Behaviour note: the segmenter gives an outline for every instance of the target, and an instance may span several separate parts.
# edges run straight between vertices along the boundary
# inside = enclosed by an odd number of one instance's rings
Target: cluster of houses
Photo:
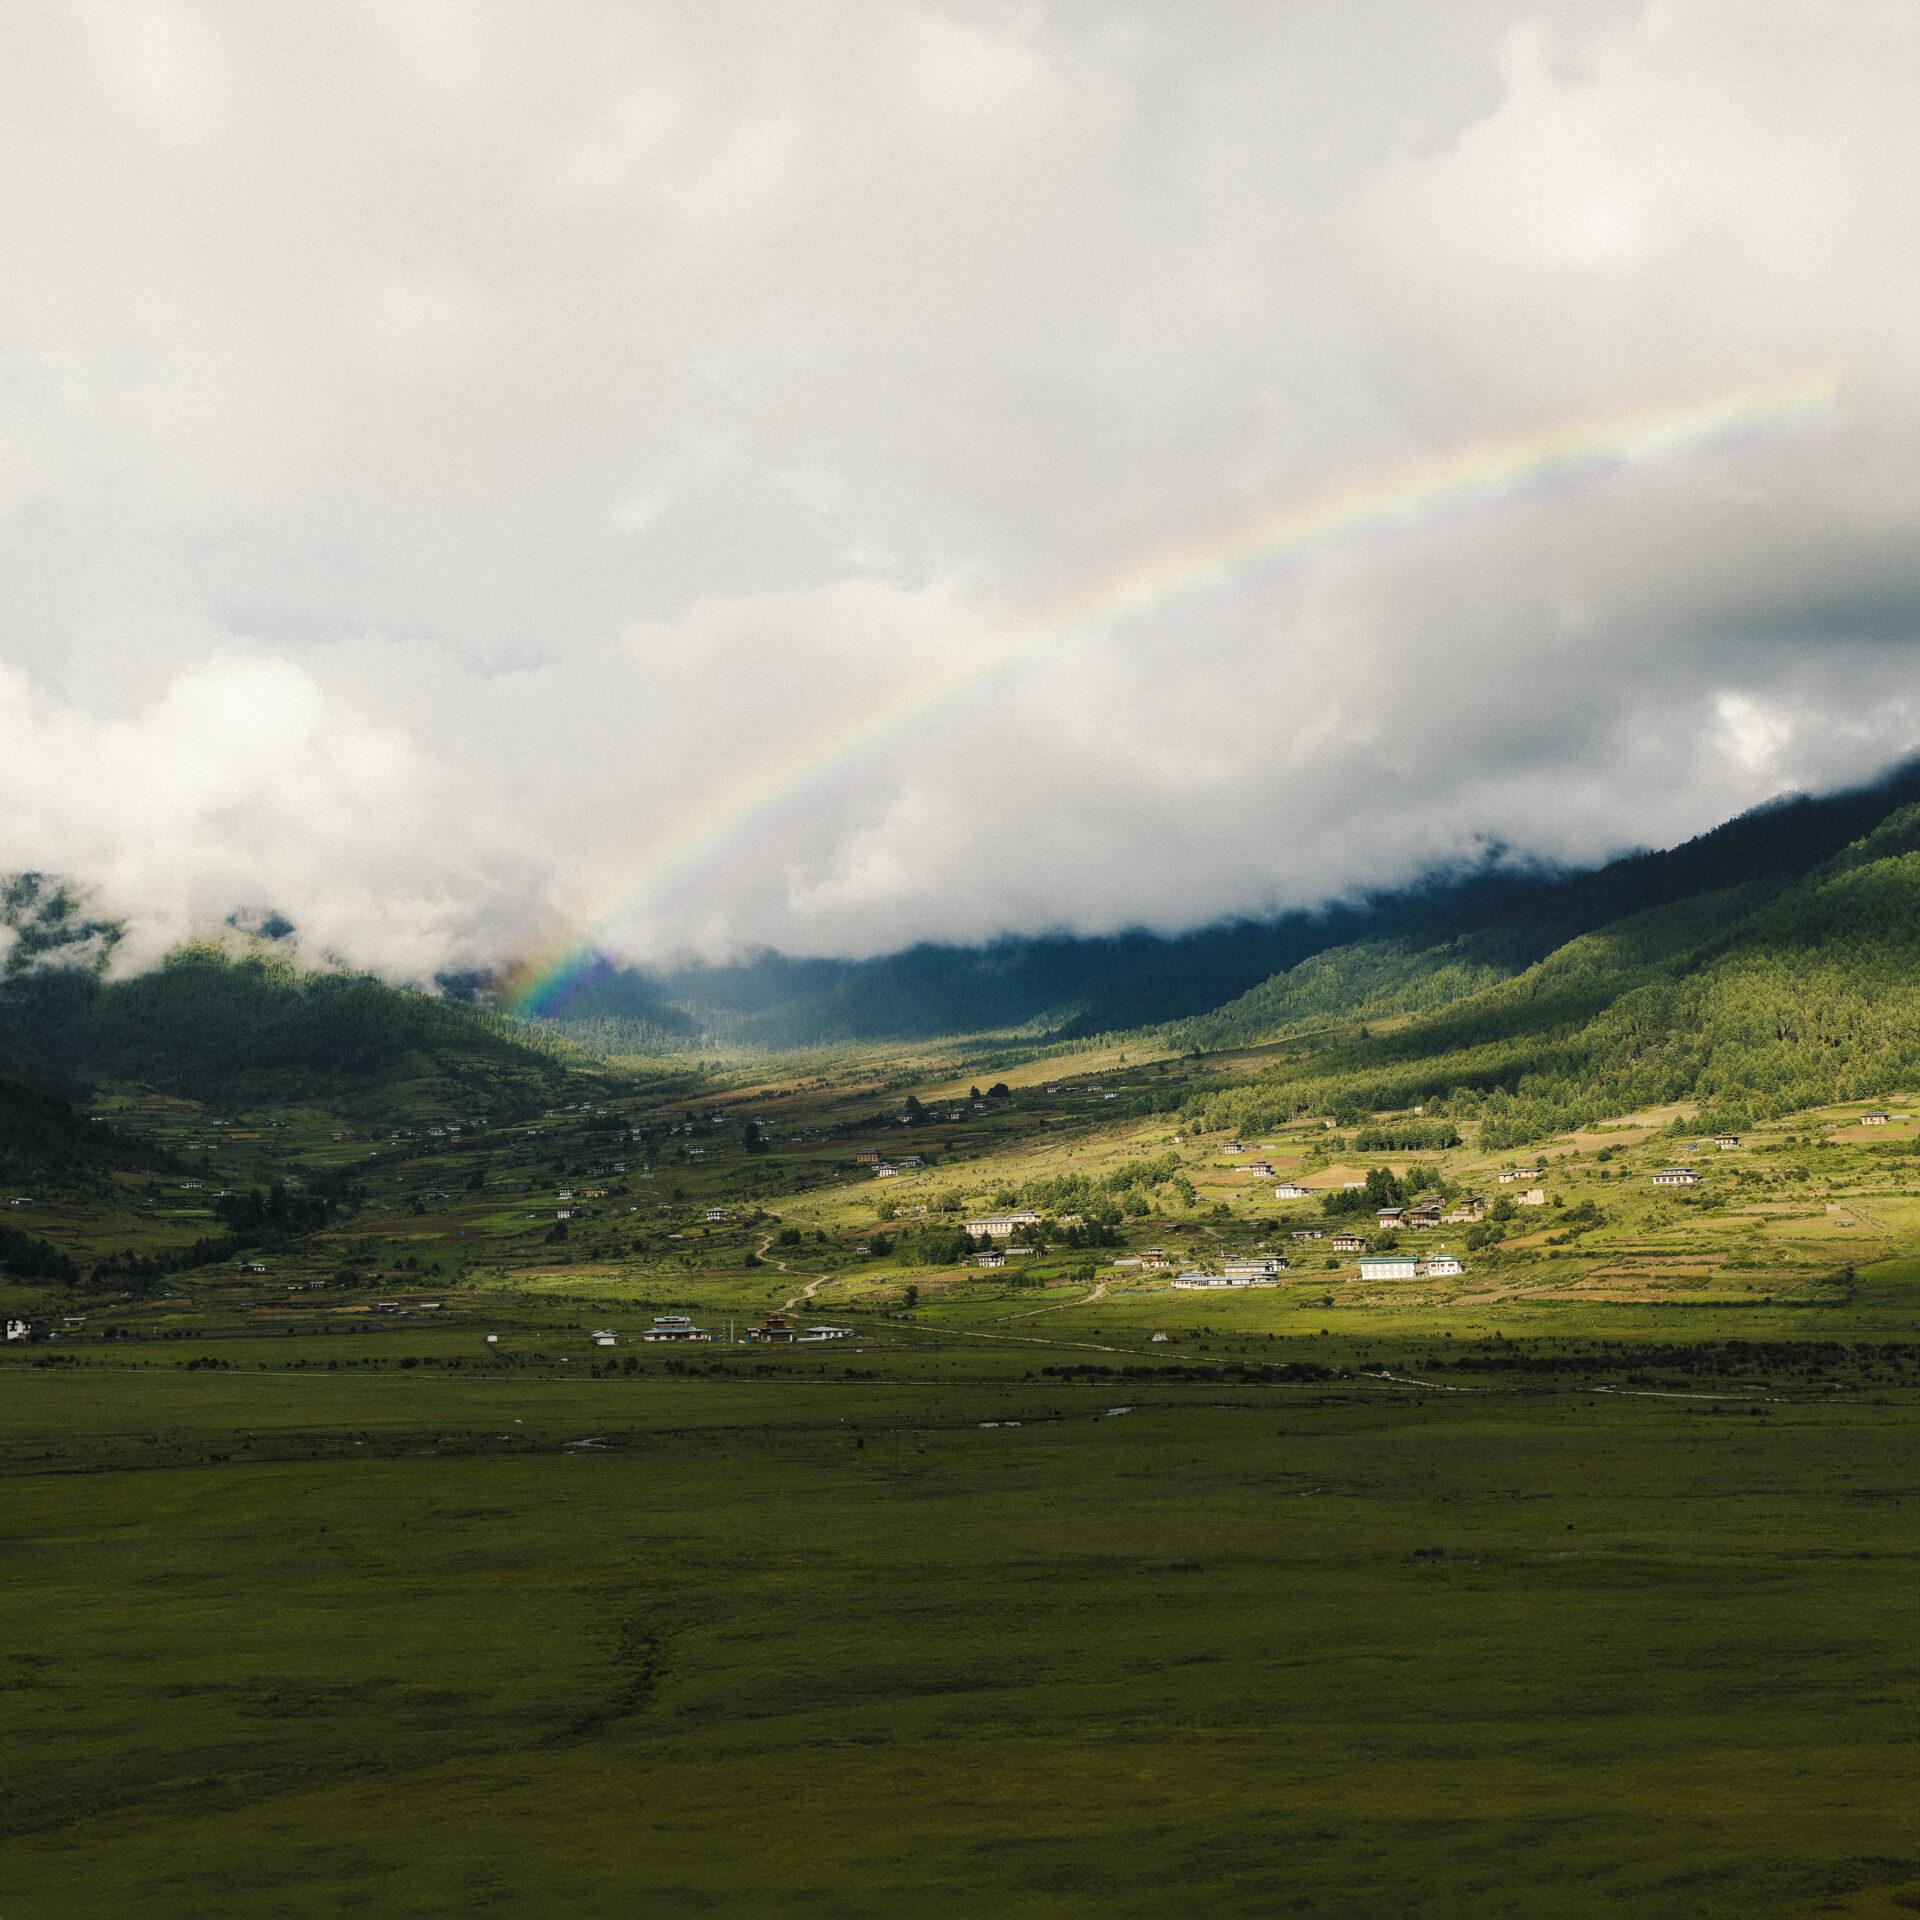
[[[790,1324],[782,1314],[770,1312],[762,1322],[746,1330],[745,1339],[753,1344],[813,1344],[849,1338],[854,1330],[850,1327],[823,1325],[800,1327]],[[711,1331],[697,1326],[688,1316],[681,1314],[656,1315],[651,1326],[638,1337],[648,1343],[709,1342],[716,1337]],[[616,1346],[618,1337],[612,1329],[596,1329],[592,1335],[595,1345]]]
[[[822,1325],[800,1328],[791,1324],[780,1313],[770,1312],[763,1322],[747,1330],[745,1337],[752,1344],[809,1344],[848,1338],[852,1333],[852,1328]]]
[[[1193,1269],[1180,1274],[1171,1284],[1177,1289],[1190,1290],[1242,1287],[1278,1286],[1280,1275],[1288,1270],[1287,1261],[1271,1255],[1262,1254],[1242,1259],[1224,1261],[1218,1274]]]
[[[925,1164],[923,1156],[907,1154],[889,1157],[874,1151],[864,1151],[855,1156],[855,1164],[865,1168],[878,1178],[892,1178],[904,1173],[922,1168]]]

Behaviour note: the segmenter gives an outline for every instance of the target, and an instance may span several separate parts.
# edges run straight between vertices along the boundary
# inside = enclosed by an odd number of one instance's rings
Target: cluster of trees
[[[277,1181],[268,1189],[228,1194],[215,1199],[214,1212],[237,1238],[248,1243],[270,1243],[322,1230],[333,1218],[337,1205],[332,1195],[318,1191],[296,1191]]]
[[[1414,1118],[1377,1123],[1363,1128],[1354,1136],[1353,1149],[1361,1153],[1404,1151],[1439,1151],[1459,1146],[1462,1138],[1450,1120],[1425,1120]]]
[[[1381,1208],[1404,1205],[1407,1191],[1400,1179],[1387,1167],[1377,1167],[1369,1170],[1361,1187],[1329,1190],[1321,1198],[1322,1211],[1329,1216],[1372,1214]]]
[[[75,1262],[47,1241],[5,1225],[0,1225],[0,1270],[18,1279],[45,1280],[71,1284],[79,1278],[79,1270]]]
[[[125,1250],[104,1259],[95,1266],[92,1277],[95,1282],[124,1281],[136,1284],[150,1283],[172,1274],[233,1260],[248,1243],[233,1235],[205,1236],[184,1247],[143,1252]]]
[[[1445,1184],[1437,1170],[1429,1167],[1411,1167],[1404,1179],[1383,1166],[1370,1169],[1360,1187],[1328,1190],[1321,1197],[1322,1211],[1331,1217],[1371,1214],[1383,1208],[1405,1205],[1413,1195],[1428,1191],[1445,1191]]]

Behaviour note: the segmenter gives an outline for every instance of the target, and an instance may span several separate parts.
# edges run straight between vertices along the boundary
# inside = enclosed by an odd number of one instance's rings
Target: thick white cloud
[[[1566,860],[1684,835],[1783,788],[1843,782],[1920,745],[1920,127],[1910,109],[1920,18],[1906,0],[1757,4],[1143,6],[767,4],[671,9],[368,3],[329,10],[124,0],[11,10],[0,34],[0,864],[72,871],[134,917],[142,953],[236,906],[279,906],[313,944],[408,975],[504,955],[613,912],[632,952],[762,941],[824,953],[1051,926],[1177,925],[1393,880],[1491,841]],[[1813,370],[1839,382],[1828,418],[1651,458],[1392,534],[1337,543],[1111,626],[1075,630],[909,728],[880,729],[670,887],[654,885],[659,849],[1038,603],[1252,508],[1460,440]]]

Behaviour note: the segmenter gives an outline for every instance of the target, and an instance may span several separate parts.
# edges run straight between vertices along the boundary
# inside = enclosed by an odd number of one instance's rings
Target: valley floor
[[[1197,1137],[1175,1114],[1049,1086],[1043,1062],[994,1097],[921,1079],[939,1119],[908,1134],[891,1108],[906,1084],[735,1089],[712,1117],[601,1086],[566,1109],[479,1125],[425,1112],[377,1129],[310,1108],[227,1115],[130,1087],[108,1103],[172,1156],[174,1173],[51,1183],[9,1217],[99,1270],[11,1290],[35,1335],[0,1352],[0,1753],[5,1755],[3,1920],[332,1920],[332,1916],[955,1915],[1882,1916],[1920,1912],[1915,1745],[1920,1404],[1920,1164],[1907,1118],[1863,1131],[1853,1110],[1793,1116],[1717,1155],[1675,1110],[1629,1116],[1521,1157],[1452,1148],[1343,1156],[1313,1120],[1242,1142]],[[1539,1162],[1546,1204],[1506,1210],[1468,1254],[1461,1274],[1382,1283],[1291,1235],[1372,1166],[1495,1198],[1514,1159]],[[1019,1268],[984,1272],[940,1251],[968,1214],[1035,1195],[1065,1213],[1080,1180],[1113,1217],[1104,1246],[1059,1231]],[[346,1196],[324,1223],[200,1260],[212,1200],[286,1172]],[[1269,1244],[1294,1260],[1274,1287],[1176,1293],[1154,1250],[1203,1266]],[[817,1346],[745,1345],[744,1329],[784,1303],[847,1331]],[[1653,1191],[1648,1172],[1693,1147],[1700,1199]],[[884,1180],[857,1157],[926,1138],[925,1164]],[[720,1337],[684,1346],[640,1337],[669,1310]]]
[[[649,1370],[613,1379],[89,1368],[11,1370],[0,1403],[0,1597],[10,1916],[797,1914],[1897,1914],[1920,1904],[1914,1835],[1914,1400],[1783,1388],[1733,1400],[1520,1389],[1448,1394],[1361,1377],[1330,1383],[1035,1378],[1031,1358],[939,1345],[882,1367],[796,1354],[742,1379]]]

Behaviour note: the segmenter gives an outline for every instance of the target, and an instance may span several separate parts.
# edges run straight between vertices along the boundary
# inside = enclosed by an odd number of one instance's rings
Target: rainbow
[[[1820,372],[1735,388],[1688,403],[1610,413],[1455,445],[1265,507],[1083,584],[775,755],[763,757],[689,809],[626,876],[604,910],[547,943],[540,957],[516,970],[505,1002],[530,1018],[561,1014],[608,965],[600,949],[614,935],[656,911],[755,827],[790,808],[896,737],[947,709],[1068,635],[1135,619],[1190,596],[1215,590],[1253,571],[1344,539],[1408,529],[1603,471],[1815,417],[1833,404],[1837,376]]]

